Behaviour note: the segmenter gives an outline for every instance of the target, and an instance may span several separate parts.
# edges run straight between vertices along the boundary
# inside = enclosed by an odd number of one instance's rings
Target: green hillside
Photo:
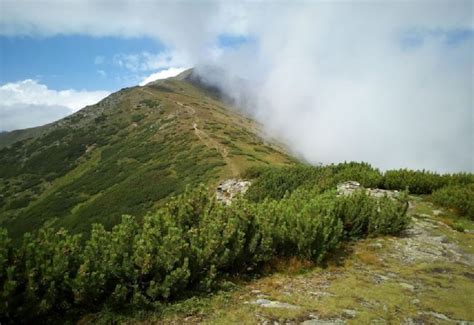
[[[260,136],[259,125],[222,102],[218,89],[206,86],[190,70],[177,77],[123,90],[62,120],[36,129],[22,130],[0,135],[0,199],[0,323],[7,323],[163,323],[254,324],[261,323],[298,324],[322,320],[339,323],[435,323],[439,320],[462,323],[473,320],[471,300],[464,298],[473,292],[474,175],[469,173],[443,174],[405,169],[381,171],[367,163],[348,162],[315,167],[298,163],[273,144],[266,143]],[[219,202],[214,192],[219,181],[235,177],[252,180],[248,190],[229,205]]]
[[[267,143],[259,135],[259,125],[219,100],[215,91],[204,87],[193,79],[191,70],[177,77],[152,83],[146,86],[127,88],[111,95],[95,105],[89,106],[66,118],[33,131],[29,130],[3,134],[0,143],[11,144],[0,150],[0,226],[8,229],[11,236],[16,239],[24,232],[36,229],[50,219],[52,224],[65,227],[76,233],[87,231],[92,223],[101,223],[109,229],[120,221],[123,213],[141,217],[151,210],[163,204],[167,197],[184,192],[186,186],[194,187],[202,182],[212,188],[221,180],[238,175],[249,167],[270,164],[287,164],[292,160],[275,146]]]

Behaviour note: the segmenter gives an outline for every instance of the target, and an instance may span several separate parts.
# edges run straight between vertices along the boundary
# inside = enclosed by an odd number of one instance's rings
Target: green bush
[[[474,174],[467,173],[447,174],[442,175],[432,172],[423,170],[421,171],[417,171],[405,169],[398,170],[390,170],[385,172],[383,178],[383,187],[392,190],[403,190],[408,189],[411,194],[430,194],[434,191],[448,185],[466,185],[474,183]]]
[[[254,180],[246,195],[248,199],[258,202],[266,198],[281,199],[286,192],[291,192],[300,187],[309,189],[318,188],[323,191],[335,187],[338,183],[351,180],[359,182],[364,187],[373,188],[377,187],[391,190],[408,191],[413,194],[430,194],[434,191],[449,185],[466,185],[474,183],[474,174],[467,173],[447,174],[442,175],[427,171],[417,171],[405,169],[387,171],[383,174],[378,170],[365,163],[348,162],[335,165],[319,166],[298,165],[283,167],[254,167],[244,172],[242,177]]]
[[[136,122],[135,123],[140,121],[145,118],[145,115],[141,114],[133,114],[131,117],[132,122]]]
[[[2,279],[1,287],[8,288],[6,292],[10,299],[6,301],[8,308],[5,314],[0,314],[0,319],[19,319],[23,321],[48,314],[61,312],[70,309],[75,302],[70,287],[76,275],[81,259],[80,239],[78,235],[72,236],[62,229],[57,231],[49,227],[41,229],[33,234],[25,234],[22,245],[12,253],[12,262],[7,268],[7,277]]]
[[[270,223],[270,228],[271,240],[273,244],[273,250],[277,255],[290,256],[296,256],[309,259],[318,262],[322,260],[327,252],[335,248],[340,241],[342,234],[343,225],[341,220],[337,218],[333,212],[333,207],[335,203],[335,198],[334,194],[326,195],[320,195],[304,191],[296,191],[296,192],[280,201],[266,201],[262,204],[256,206],[261,209],[262,223]]]
[[[366,187],[376,187],[382,182],[382,176],[379,170],[372,167],[368,164],[351,162],[334,165],[322,166],[297,165],[284,167],[265,167],[253,168],[246,171],[243,176],[254,180],[246,195],[248,199],[255,202],[259,202],[266,198],[276,199],[280,199],[284,196],[286,192],[291,192],[301,187],[309,189],[319,188],[321,190],[326,190],[334,187],[340,182],[351,180],[357,181]]]
[[[82,242],[79,236],[48,227],[24,236],[22,246],[14,249],[5,231],[0,230],[0,284],[2,299],[0,321],[38,321],[45,317],[59,317],[64,313],[76,310],[95,310],[104,304],[114,309],[126,306],[151,306],[198,291],[207,292],[215,288],[220,277],[229,274],[238,274],[254,269],[276,256],[297,257],[319,262],[340,243],[344,236],[361,237],[372,235],[397,233],[407,225],[406,203],[388,198],[377,199],[361,192],[347,197],[338,196],[334,191],[324,192],[299,189],[279,200],[266,199],[259,203],[252,203],[240,197],[227,207],[209,196],[207,188],[201,187],[169,200],[165,207],[152,214],[146,215],[140,224],[132,217],[126,216],[108,232],[102,225],[94,225],[89,238]]]
[[[432,196],[432,200],[439,205],[457,210],[460,214],[466,216],[472,220],[474,220],[474,184],[470,184],[465,186],[457,185],[448,186],[440,189],[433,192]]]
[[[19,307],[15,301],[15,298],[18,286],[16,261],[14,259],[14,253],[11,239],[9,238],[6,230],[0,228],[0,320],[14,317],[13,313]]]
[[[385,172],[383,183],[384,188],[394,190],[407,189],[410,193],[417,194],[428,194],[435,190],[440,188],[446,184],[445,179],[441,175],[427,171],[416,171],[404,169],[399,170],[390,170]]]
[[[409,216],[407,215],[408,205],[408,200],[406,195],[402,195],[397,199],[386,197],[375,199],[361,189],[349,196],[344,196],[338,197],[338,203],[336,206],[336,215],[343,221],[345,234],[350,237],[359,237],[392,234],[397,234],[407,226],[409,222]]]

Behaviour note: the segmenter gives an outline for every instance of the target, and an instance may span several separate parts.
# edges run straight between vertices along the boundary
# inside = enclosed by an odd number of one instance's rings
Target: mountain
[[[46,222],[65,227],[75,233],[87,231],[92,223],[102,223],[108,228],[119,222],[123,213],[139,217],[163,204],[169,196],[183,192],[187,186],[195,186],[202,182],[212,188],[225,179],[238,176],[249,167],[270,164],[287,164],[293,161],[279,146],[266,142],[261,136],[260,126],[221,99],[222,95],[219,90],[203,83],[193,70],[189,70],[176,77],[153,82],[145,86],[122,89],[104,99],[95,105],[89,106],[61,120],[41,127],[0,134],[0,226],[8,229],[12,237],[17,238],[24,232],[36,229]]]
[[[0,132],[0,149],[4,148],[17,142],[26,139],[36,137],[42,134],[42,132],[48,129],[49,123],[47,125],[25,129],[10,131],[11,132],[4,131]]]

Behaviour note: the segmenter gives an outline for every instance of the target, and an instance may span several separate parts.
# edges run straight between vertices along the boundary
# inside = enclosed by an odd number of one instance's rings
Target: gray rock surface
[[[293,309],[299,309],[300,307],[298,306],[282,302],[269,300],[270,299],[258,299],[250,303],[256,305],[266,308],[274,308]]]
[[[397,191],[393,191],[375,188],[374,189],[362,187],[359,182],[353,181],[347,181],[345,182],[339,183],[337,186],[337,190],[340,195],[350,195],[354,192],[360,190],[364,190],[370,195],[376,197],[382,197],[386,196],[391,197],[397,197],[400,193]]]
[[[219,184],[216,190],[216,197],[218,201],[224,204],[229,205],[235,197],[242,194],[243,195],[248,189],[252,182],[239,179],[228,179]]]

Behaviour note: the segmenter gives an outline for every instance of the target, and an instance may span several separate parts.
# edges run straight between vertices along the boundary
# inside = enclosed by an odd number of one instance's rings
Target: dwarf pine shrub
[[[324,192],[299,189],[279,200],[266,199],[259,203],[250,202],[243,198],[237,199],[228,207],[208,196],[207,188],[201,187],[170,200],[166,207],[147,215],[140,224],[132,217],[124,215],[122,222],[108,231],[101,225],[94,225],[89,238],[82,243],[79,236],[68,234],[65,230],[46,227],[24,236],[21,247],[13,247],[5,231],[0,230],[0,285],[1,290],[0,321],[23,321],[40,320],[44,317],[56,317],[75,310],[95,310],[105,304],[111,308],[121,308],[125,306],[151,306],[182,297],[195,291],[206,292],[214,289],[222,275],[243,273],[267,262],[275,256],[304,258],[318,263],[332,250],[336,248],[345,235],[357,237],[398,232],[407,224],[405,203],[386,198],[376,199],[361,192],[347,197],[339,197],[334,190]]]
[[[449,185],[468,185],[474,183],[474,173],[438,174],[430,171],[401,169],[397,170],[389,170],[384,173],[366,163],[349,162],[324,166],[310,166],[301,164],[284,167],[255,167],[248,170],[244,173],[244,177],[254,180],[245,196],[251,201],[260,202],[266,198],[275,199],[281,199],[287,192],[291,193],[299,188],[324,191],[335,188],[338,183],[351,180],[359,182],[365,188],[382,188],[390,190],[408,191],[412,194],[430,194],[436,190]]]
[[[344,225],[344,232],[347,237],[354,238],[358,238],[368,236],[391,234],[397,234],[407,226],[409,222],[409,216],[407,215],[408,205],[408,199],[406,194],[402,194],[399,198],[395,199],[386,196],[378,199],[372,197],[364,191],[360,190],[348,196],[341,196],[337,198],[336,211],[336,216],[341,219]]]
[[[466,186],[456,185],[448,186],[440,189],[433,192],[432,196],[432,200],[439,205],[457,210],[460,214],[474,220],[474,183]]]
[[[417,170],[417,171],[405,169],[401,169],[399,170],[390,170],[385,172],[383,176],[383,187],[392,190],[403,190],[407,189],[411,194],[430,194],[434,191],[449,185],[466,185],[474,183],[474,174],[467,173],[447,174],[438,174],[433,172],[422,170]]]

